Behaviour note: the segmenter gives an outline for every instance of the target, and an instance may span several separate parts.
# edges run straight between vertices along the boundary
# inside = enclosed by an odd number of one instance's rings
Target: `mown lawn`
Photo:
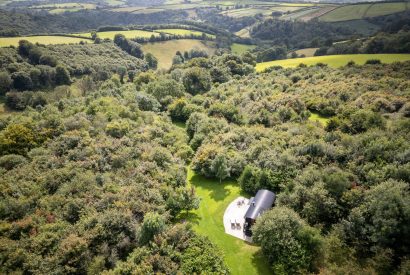
[[[353,61],[357,64],[364,64],[367,60],[374,59],[379,59],[383,63],[390,63],[397,62],[406,61],[410,60],[410,54],[355,54],[351,55],[338,55],[320,56],[301,58],[290,59],[280,60],[258,63],[256,66],[256,70],[260,72],[270,67],[276,66],[289,67],[296,67],[302,63],[306,65],[314,65],[318,63],[323,63],[335,68],[345,66],[349,61]]]
[[[211,180],[195,174],[196,173],[188,168],[188,184],[194,186],[198,195],[201,199],[200,208],[189,213],[187,219],[193,223],[193,227],[198,233],[209,237],[211,241],[219,247],[224,254],[225,261],[230,269],[232,274],[271,274],[269,266],[266,260],[261,253],[258,246],[252,245],[224,233],[223,219],[223,215],[226,208],[235,198],[241,195],[249,197],[248,195],[242,194],[239,186],[233,181],[225,181],[221,184],[216,180]]]
[[[21,40],[27,40],[32,43],[38,43],[47,45],[50,44],[68,44],[73,43],[77,44],[81,42],[82,41],[90,43],[92,43],[92,41],[84,38],[68,37],[64,36],[31,36],[27,37],[1,37],[0,40],[0,47],[14,46],[18,46],[18,42]]]

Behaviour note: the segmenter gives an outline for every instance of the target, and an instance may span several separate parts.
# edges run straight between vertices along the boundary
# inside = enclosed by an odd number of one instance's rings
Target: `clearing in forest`
[[[367,60],[373,59],[377,59],[384,63],[402,62],[410,60],[410,54],[352,54],[348,55],[339,55],[317,56],[311,57],[280,60],[259,63],[256,65],[256,69],[259,73],[270,67],[276,66],[289,67],[296,67],[302,63],[306,65],[316,65],[317,63],[321,63],[326,64],[331,67],[341,67],[347,64],[348,62],[353,61],[357,64],[360,65],[364,64]]]
[[[196,232],[206,236],[223,251],[225,261],[229,268],[232,274],[271,274],[268,262],[261,252],[259,247],[229,235],[225,233],[223,218],[224,213],[228,205],[236,198],[240,196],[250,197],[249,195],[241,193],[241,189],[235,181],[224,181],[220,184],[218,180],[211,180],[195,174],[196,173],[188,168],[188,184],[195,187],[196,193],[201,199],[200,208],[189,213],[187,219],[192,222]]]

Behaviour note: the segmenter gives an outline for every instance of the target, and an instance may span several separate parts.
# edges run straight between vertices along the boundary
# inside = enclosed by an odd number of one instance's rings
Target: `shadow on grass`
[[[192,223],[197,225],[199,224],[199,220],[201,219],[197,213],[191,212],[182,212],[184,213],[180,213],[176,218],[179,222],[183,223],[187,221],[191,222]]]
[[[271,271],[270,266],[266,258],[263,254],[261,250],[258,250],[257,252],[253,254],[251,259],[252,263],[252,264],[257,270],[258,271],[257,274],[272,274],[272,269]]]
[[[222,181],[222,183],[216,182],[215,179],[208,179],[202,176],[196,174],[190,179],[190,183],[195,187],[200,187],[207,190],[211,192],[210,194],[210,198],[216,201],[220,201],[225,199],[226,197],[230,195],[231,191],[229,190],[228,185],[232,185],[235,184],[234,181]]]

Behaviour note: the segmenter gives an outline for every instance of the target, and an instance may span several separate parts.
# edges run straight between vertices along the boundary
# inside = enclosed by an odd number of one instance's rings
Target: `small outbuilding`
[[[276,197],[275,193],[265,189],[261,189],[263,190],[259,190],[255,196],[249,200],[249,207],[245,215],[245,223],[243,229],[246,236],[252,236],[251,226],[255,223],[256,219],[265,211],[273,207],[275,202]]]

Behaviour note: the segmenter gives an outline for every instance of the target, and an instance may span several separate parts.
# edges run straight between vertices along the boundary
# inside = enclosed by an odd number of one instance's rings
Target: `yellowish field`
[[[73,43],[77,44],[81,42],[82,41],[91,43],[92,41],[85,38],[66,37],[64,36],[30,36],[28,37],[1,37],[0,40],[0,47],[14,46],[18,46],[18,42],[21,40],[27,40],[32,43],[38,43],[47,45],[50,44],[68,44]]]
[[[204,33],[203,32],[190,30],[182,29],[157,29],[154,31],[159,32],[163,32],[169,34],[185,36],[186,35],[191,35],[200,36]],[[211,37],[215,37],[215,35],[213,35],[205,33],[206,36]]]
[[[215,52],[214,42],[186,39],[179,40],[172,40],[168,41],[151,43],[147,43],[142,46],[142,51],[152,53],[158,60],[158,69],[169,69],[172,65],[172,60],[176,52],[178,51],[182,52],[192,50],[190,49],[196,48],[207,51],[206,52],[211,55]]]
[[[245,28],[243,29],[242,29],[234,34],[238,35],[237,36],[244,38],[250,38],[250,35],[249,28]]]
[[[97,34],[99,38],[103,39],[107,38],[112,39],[114,39],[115,35],[118,34],[122,34],[127,38],[133,39],[134,38],[149,38],[153,35],[155,36],[159,36],[159,33],[141,30],[127,30],[125,31],[116,31],[98,32]],[[88,33],[77,33],[73,35],[75,35],[87,37],[91,37],[91,33],[87,32]]]
[[[389,63],[406,61],[410,60],[410,54],[356,54],[351,55],[336,55],[322,56],[290,59],[281,60],[259,63],[256,65],[256,69],[259,73],[270,67],[276,66],[289,67],[296,67],[302,63],[306,65],[314,65],[318,63],[323,63],[328,65],[331,67],[340,67],[346,65],[349,61],[353,61],[357,64],[364,64],[367,60],[374,59],[379,59],[383,63]]]
[[[305,57],[310,57],[314,56],[314,54],[318,48],[306,48],[304,49],[297,50],[295,51],[299,56],[301,55],[305,55]],[[287,55],[290,57],[291,55],[292,54]]]

